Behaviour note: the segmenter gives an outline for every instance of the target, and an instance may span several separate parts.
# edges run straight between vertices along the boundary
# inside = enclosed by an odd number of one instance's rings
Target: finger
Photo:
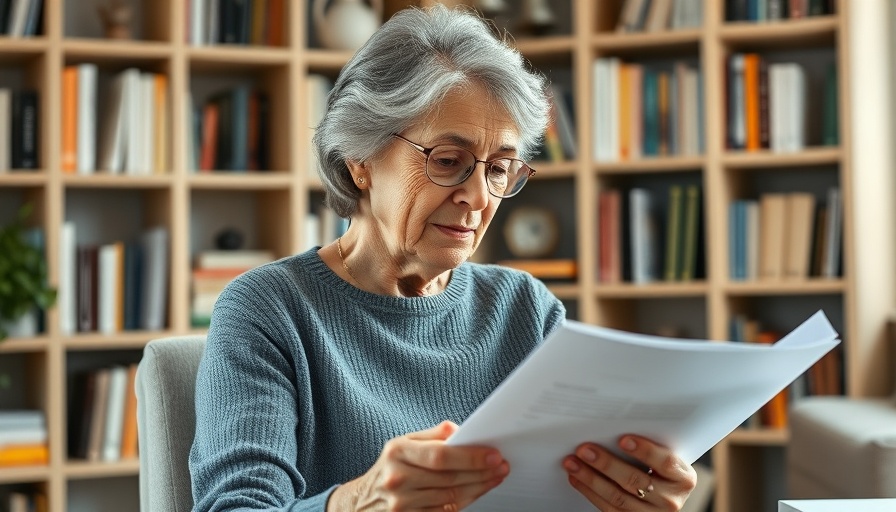
[[[423,470],[423,475],[419,481],[421,482],[417,487],[432,488],[444,488],[485,482],[496,479],[504,479],[509,473],[509,465],[506,461],[499,465],[499,466],[482,470],[466,471],[441,471]]]
[[[641,499],[619,487],[616,483],[610,480],[574,456],[568,456],[564,461],[564,467],[568,473],[568,480],[572,487],[582,494],[585,498],[600,510],[635,510],[643,504]]]
[[[644,470],[620,458],[616,455],[598,445],[591,443],[585,443],[577,448],[575,454],[581,463],[591,468],[601,474],[609,481],[631,495],[638,497],[642,494],[649,494],[654,490],[653,477]]]
[[[424,430],[410,433],[405,436],[409,439],[418,440],[432,440],[436,439],[445,440],[449,437],[459,428],[458,425],[450,421],[446,420],[431,428]]]
[[[660,478],[673,484],[680,489],[690,492],[696,485],[696,473],[692,467],[666,447],[643,437],[631,435],[621,437],[619,444],[620,448],[652,469],[654,478]]]
[[[451,510],[460,510],[467,507],[480,497],[503,482],[504,478],[495,478],[485,481],[445,488],[438,488],[420,489],[404,494],[401,499],[401,503],[396,503],[394,508],[398,509]]]
[[[383,451],[383,456],[409,465],[434,471],[481,470],[499,467],[505,461],[498,450],[489,447],[475,446],[450,446],[439,440],[411,440],[407,438],[396,438],[387,443]]]

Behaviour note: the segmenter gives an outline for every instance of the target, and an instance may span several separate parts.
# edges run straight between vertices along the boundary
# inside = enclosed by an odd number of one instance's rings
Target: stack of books
[[[114,461],[136,458],[138,450],[137,441],[137,423],[135,384],[137,363],[110,366],[82,373],[75,376],[69,416],[69,455],[74,458],[92,461]]]
[[[43,411],[37,410],[1,410],[0,415],[0,468],[16,466],[33,465],[44,465],[48,463],[47,427]]]
[[[275,257],[272,252],[264,250],[211,250],[201,252],[196,256],[192,277],[193,291],[191,309],[191,326],[199,328],[208,327],[215,302],[228,283],[244,272],[260,265],[274,261]]]

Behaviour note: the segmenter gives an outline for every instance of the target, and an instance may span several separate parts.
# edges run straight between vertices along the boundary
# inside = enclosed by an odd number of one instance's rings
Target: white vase
[[[35,309],[21,316],[19,319],[11,321],[4,321],[4,325],[8,338],[29,338],[37,335],[38,311]]]
[[[322,47],[330,49],[347,50],[354,51],[361,47],[381,25],[383,6],[382,0],[370,0],[370,6],[363,0],[315,0],[313,6],[313,12],[316,34]]]

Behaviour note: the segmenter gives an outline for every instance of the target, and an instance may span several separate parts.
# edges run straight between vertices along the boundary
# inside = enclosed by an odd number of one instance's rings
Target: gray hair
[[[542,75],[528,70],[520,53],[495,37],[489,24],[469,10],[450,9],[437,5],[428,9],[411,8],[400,11],[382,26],[355,54],[342,70],[327,98],[327,110],[314,135],[313,144],[320,163],[320,173],[326,192],[326,204],[342,217],[347,218],[356,212],[361,193],[354,185],[345,160],[362,162],[376,156],[390,141],[391,134],[402,132],[434,108],[453,88],[474,82],[482,84],[508,112],[518,128],[520,158],[528,158],[538,145],[548,121],[549,104],[545,91],[546,81]]]

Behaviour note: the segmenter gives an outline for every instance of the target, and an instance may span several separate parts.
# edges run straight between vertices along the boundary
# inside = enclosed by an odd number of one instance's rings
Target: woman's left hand
[[[619,443],[621,450],[650,468],[649,472],[626,461],[598,445],[591,443],[582,443],[574,453],[564,458],[563,465],[568,474],[569,483],[602,512],[629,511],[679,511],[696,484],[696,474],[693,468],[665,447],[639,436],[625,435],[620,438]]]

